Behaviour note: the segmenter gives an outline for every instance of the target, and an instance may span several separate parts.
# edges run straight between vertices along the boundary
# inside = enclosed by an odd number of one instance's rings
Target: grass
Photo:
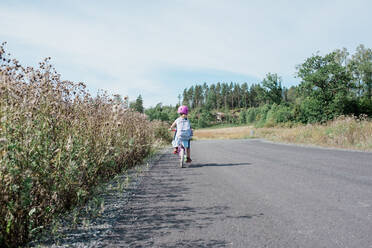
[[[247,126],[212,129],[200,129],[194,131],[194,139],[234,139],[257,138],[264,138],[272,141],[281,142],[300,144],[318,145],[319,146],[341,148],[368,151],[372,151],[372,121],[364,117],[360,118],[343,116],[323,124],[317,124],[299,125],[292,127],[285,127],[255,128],[252,126]]]
[[[216,129],[225,128],[236,127],[240,127],[244,126],[243,124],[239,124],[227,123],[223,123],[219,124],[215,124],[207,127],[201,128],[197,128],[200,129]]]
[[[236,127],[222,127],[216,128],[198,129],[194,131],[194,136],[193,138],[197,140],[208,139],[240,139],[245,138],[254,137],[253,133],[255,129],[251,126],[238,126]]]

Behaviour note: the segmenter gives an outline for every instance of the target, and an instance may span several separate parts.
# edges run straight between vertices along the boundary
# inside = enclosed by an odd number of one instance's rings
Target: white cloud
[[[293,75],[295,65],[300,63],[307,57],[318,50],[324,53],[343,46],[353,50],[360,42],[371,47],[372,35],[368,30],[372,23],[368,17],[372,4],[368,1],[238,1],[194,1],[104,1],[47,1],[12,4],[4,2],[0,3],[0,37],[35,48],[35,53],[42,53],[41,57],[52,56],[57,66],[63,68],[64,75],[78,81],[85,81],[93,88],[104,88],[122,94],[130,94],[134,97],[141,93],[155,100],[143,98],[149,105],[154,104],[163,98],[165,103],[176,103],[177,92],[181,93],[182,89],[171,90],[173,82],[162,82],[151,77],[151,72],[159,68],[191,68],[227,71],[234,73],[262,77],[268,72],[275,72],[286,77]]]

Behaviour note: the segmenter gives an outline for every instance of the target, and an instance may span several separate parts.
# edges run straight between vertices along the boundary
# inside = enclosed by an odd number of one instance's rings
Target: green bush
[[[245,124],[246,122],[246,117],[247,113],[245,109],[242,109],[239,114],[239,123],[241,124]]]
[[[246,113],[246,122],[247,124],[251,124],[255,122],[257,113],[257,108],[249,108]]]
[[[149,108],[145,110],[146,115],[148,116],[151,121],[154,120],[158,120],[166,122],[173,122],[178,116],[177,111],[177,107],[169,106],[164,106],[160,103],[155,106],[156,107]]]
[[[284,123],[289,122],[293,120],[293,112],[292,108],[283,104],[279,105],[275,104],[274,103],[269,111],[268,111],[266,119],[266,123],[265,126],[273,126],[279,123]]]
[[[304,123],[311,123],[322,122],[326,121],[326,119],[324,113],[324,109],[322,108],[321,101],[320,103],[317,99],[311,98],[306,98],[297,106],[296,113],[296,117],[297,121]]]
[[[364,98],[362,98],[359,102],[360,109],[360,113],[368,115],[370,118],[372,115],[372,99]]]
[[[267,115],[271,108],[271,105],[267,104],[266,104],[256,109],[258,110],[258,114],[256,116],[256,126],[259,127],[263,127],[265,125],[266,121]]]

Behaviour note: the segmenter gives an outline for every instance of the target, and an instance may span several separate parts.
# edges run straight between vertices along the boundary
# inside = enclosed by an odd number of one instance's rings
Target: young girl
[[[190,140],[192,136],[192,130],[190,125],[190,121],[187,118],[188,111],[188,107],[186,106],[181,106],[178,108],[178,112],[180,115],[180,117],[176,119],[172,125],[171,124],[171,128],[172,130],[175,126],[176,128],[176,132],[172,144],[174,148],[174,153],[177,153],[177,148],[182,141],[182,145],[186,148],[187,155],[187,159],[186,162],[189,163],[193,160],[191,160],[190,151]]]

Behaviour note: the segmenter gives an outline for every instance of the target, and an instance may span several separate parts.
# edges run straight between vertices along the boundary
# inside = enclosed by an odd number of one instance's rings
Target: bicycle
[[[187,159],[186,150],[182,143],[184,142],[181,141],[177,148],[177,154],[179,155],[180,159],[179,164],[181,168],[184,168],[185,160]],[[175,129],[170,130],[176,132],[176,129]]]

